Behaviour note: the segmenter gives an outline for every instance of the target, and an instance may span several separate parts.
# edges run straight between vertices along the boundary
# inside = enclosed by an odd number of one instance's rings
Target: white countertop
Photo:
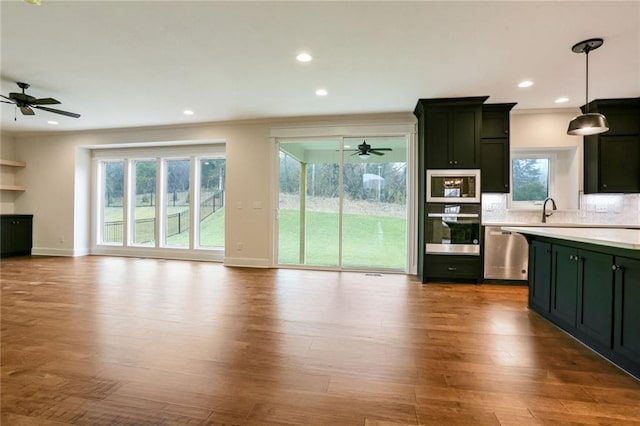
[[[614,224],[592,223],[559,222],[536,223],[530,222],[514,222],[504,221],[502,222],[482,222],[482,226],[496,226],[503,227],[507,226],[524,227],[541,227],[548,228],[546,227],[567,228],[613,228],[636,229],[640,229],[640,224]]]
[[[640,250],[640,229],[595,228],[561,227],[521,227],[507,226],[501,228],[507,231],[559,239],[600,245],[605,246],[636,250]]]

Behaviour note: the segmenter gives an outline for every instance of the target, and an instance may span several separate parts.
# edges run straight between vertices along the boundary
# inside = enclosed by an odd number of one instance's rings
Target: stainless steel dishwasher
[[[485,227],[484,250],[484,278],[489,279],[512,280],[527,280],[528,276],[528,254],[529,248],[526,239],[520,234],[502,230],[500,227],[490,226]]]

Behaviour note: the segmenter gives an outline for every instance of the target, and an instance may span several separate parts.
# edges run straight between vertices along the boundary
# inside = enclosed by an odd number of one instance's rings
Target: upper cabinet
[[[510,189],[509,167],[510,153],[510,135],[509,137],[510,110],[517,104],[513,103],[504,103],[500,104],[484,104],[482,107],[482,127],[480,149],[481,188],[483,193],[508,193]]]
[[[600,135],[584,136],[584,193],[640,193],[640,98],[625,98],[623,99],[607,99],[595,100],[589,103],[589,112],[597,112],[605,115],[609,124],[610,130]],[[581,110],[587,111],[584,105]]]
[[[488,97],[468,97],[459,98],[420,99],[414,111],[418,121],[419,142],[424,168],[429,169],[446,169],[450,168],[475,169],[480,168],[480,144],[482,125],[482,105]]]

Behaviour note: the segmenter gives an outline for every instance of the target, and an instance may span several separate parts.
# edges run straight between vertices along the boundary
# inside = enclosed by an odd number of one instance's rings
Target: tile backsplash
[[[552,215],[546,219],[548,223],[610,224],[640,226],[640,194],[580,194],[580,208],[576,210],[555,210]],[[516,209],[507,210],[507,200],[508,194],[482,194],[482,208],[483,222],[502,223],[541,223],[541,208],[535,209],[520,210]]]

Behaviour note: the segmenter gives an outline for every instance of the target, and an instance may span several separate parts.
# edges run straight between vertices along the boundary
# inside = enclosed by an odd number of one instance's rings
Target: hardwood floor
[[[413,277],[290,270],[235,269],[212,263],[108,257],[52,258],[30,257],[1,260],[0,266],[2,291],[1,404],[3,425],[47,425],[70,424],[99,425],[221,425],[347,425],[390,426],[424,424],[512,425],[547,424],[640,424],[640,384],[526,308],[526,287],[455,285],[421,285]]]

